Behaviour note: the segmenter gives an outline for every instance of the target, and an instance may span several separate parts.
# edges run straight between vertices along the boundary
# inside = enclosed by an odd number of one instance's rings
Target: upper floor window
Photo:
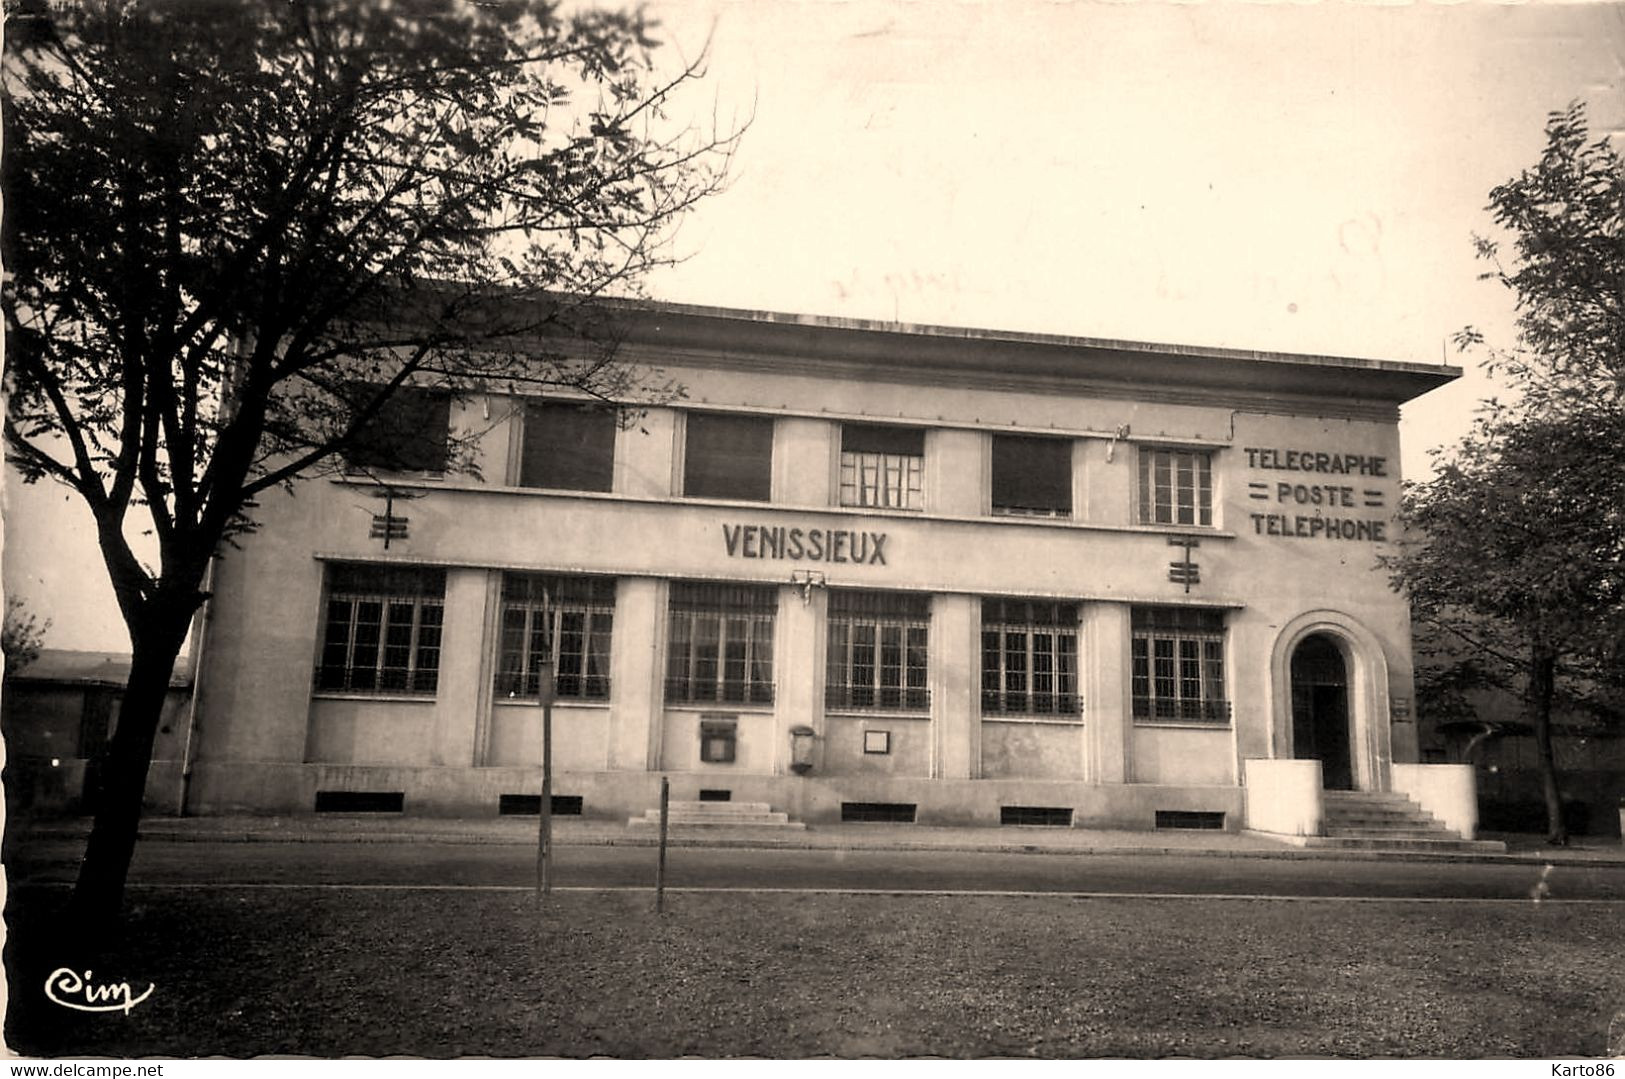
[[[771,496],[773,420],[767,417],[691,412],[686,417],[683,494],[687,496],[767,501]]]
[[[863,709],[926,711],[930,707],[927,680],[930,597],[917,594],[834,590],[829,596],[826,693],[826,710]]]
[[[1209,451],[1142,447],[1139,452],[1138,514],[1140,523],[1209,526],[1213,524],[1211,455]]]
[[[445,470],[448,459],[450,396],[443,391],[424,387],[400,386],[393,391],[373,416],[359,427],[343,450],[346,461],[352,468],[396,472],[436,472]]]
[[[331,563],[326,570],[327,595],[321,656],[316,675],[317,689],[433,694],[436,690],[442,629],[445,573],[439,569]]]
[[[1076,603],[993,599],[983,601],[982,622],[982,714],[1047,715],[1075,718],[1080,714],[1078,683],[1078,608]]]
[[[615,589],[613,578],[550,576],[505,573],[501,597],[501,640],[494,693],[501,698],[539,698],[542,663],[552,662],[555,696],[566,699],[604,700],[610,696],[609,672]]]
[[[556,401],[528,402],[525,407],[519,484],[526,487],[608,492],[612,489],[617,413],[613,408]]]
[[[778,591],[772,587],[674,581],[671,588],[666,689],[667,702],[720,702],[769,704],[773,701],[773,637]]]
[[[924,454],[924,431],[919,429],[878,425],[845,424],[841,432],[840,479],[841,505],[906,509],[921,509]]]
[[[1176,607],[1133,608],[1131,619],[1132,712],[1138,720],[1171,720],[1228,723],[1231,707],[1225,698],[1223,614],[1219,611]]]
[[[992,445],[992,510],[996,514],[1054,517],[1070,517],[1072,512],[1072,442],[1064,439],[994,434]]]

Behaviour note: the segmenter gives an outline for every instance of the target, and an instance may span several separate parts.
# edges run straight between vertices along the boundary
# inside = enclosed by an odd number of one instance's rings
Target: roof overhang
[[[1447,366],[1361,358],[1269,352],[1023,333],[1010,331],[898,323],[636,301],[602,300],[624,342],[675,352],[751,354],[765,359],[777,357],[808,365],[883,372],[912,381],[943,375],[995,372],[1012,376],[1095,385],[1178,387],[1232,397],[1253,392],[1401,404],[1460,377],[1460,369]]]

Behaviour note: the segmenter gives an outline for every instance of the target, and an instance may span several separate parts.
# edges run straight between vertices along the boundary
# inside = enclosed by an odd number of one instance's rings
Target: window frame
[[[1156,445],[1142,445],[1137,448],[1136,519],[1139,524],[1154,526],[1213,528],[1215,519],[1214,476],[1215,452],[1206,447]],[[1189,487],[1180,482],[1180,458],[1191,458]],[[1166,480],[1158,480],[1159,466],[1166,475]],[[1188,494],[1190,503],[1186,506],[1180,499]],[[1191,520],[1179,520],[1188,511]],[[1158,519],[1165,509],[1168,519]]]
[[[667,705],[772,705],[775,697],[774,667],[775,627],[778,603],[777,587],[744,584],[672,581],[668,605],[664,700]],[[737,658],[729,654],[737,646]],[[729,677],[737,668],[738,678]]]
[[[981,676],[979,696],[982,715],[1004,718],[1083,722],[1084,710],[1081,690],[1079,605],[1074,602],[1037,600],[983,599],[980,636]],[[1039,677],[1037,638],[1051,637],[1049,677],[1054,687],[1047,694],[1035,688]],[[1012,671],[1010,646],[1013,637],[1021,637],[1021,671]],[[1012,689],[1010,683],[1012,673],[1025,681],[1027,688]],[[990,638],[998,661],[996,667],[989,669]],[[1061,670],[1063,657],[1070,657],[1070,671]],[[1051,707],[1038,707],[1040,700],[1049,699]],[[1069,640],[1070,652],[1060,645]],[[1070,690],[1065,689],[1065,680],[1070,680]],[[1041,611],[1048,611],[1047,618],[1039,616]]]
[[[751,413],[691,411],[684,412],[681,497],[756,502],[771,502],[773,497],[773,462],[776,427],[775,416]],[[758,459],[745,454],[723,449],[720,444],[712,444],[702,453],[696,453],[696,431],[704,433],[710,424],[718,425],[712,433],[733,423],[740,429],[756,425],[759,429],[754,437],[760,439],[760,428],[765,428],[766,455],[758,467],[753,466],[746,494],[736,490],[696,490],[722,479],[731,480],[740,478],[725,468],[717,469],[718,464],[725,466]],[[706,471],[697,471],[699,461],[709,464]]]
[[[826,616],[825,713],[877,713],[930,714],[930,596],[914,593],[840,589],[831,591]],[[887,671],[895,672],[895,684],[887,685]],[[885,662],[888,648],[895,654],[895,662]],[[859,663],[859,649],[867,651],[866,662]],[[856,674],[861,670],[869,674],[860,680]]]
[[[1227,630],[1222,609],[1184,607],[1134,607],[1131,612],[1130,669],[1131,716],[1137,725],[1178,724],[1221,728],[1230,726],[1232,710],[1227,691]],[[1159,670],[1164,661],[1170,665],[1166,674]],[[1196,665],[1194,675],[1188,666],[1192,662]]]
[[[437,696],[439,659],[444,647],[445,570],[431,567],[377,565],[364,563],[327,563],[324,570],[320,636],[313,682],[317,694],[433,697]],[[408,607],[411,619],[404,626],[390,617],[395,609]],[[365,605],[378,605],[376,621],[361,619]],[[375,627],[374,640],[359,640],[363,626]],[[398,656],[404,649],[406,664],[388,664],[392,652]],[[406,641],[391,641],[392,632],[405,628]],[[400,671],[399,684],[391,685],[390,671]],[[334,639],[334,627],[342,625],[342,643]],[[370,677],[357,684],[357,672],[370,672]],[[358,647],[371,659],[357,663]],[[347,613],[338,619],[334,615],[341,604]],[[335,648],[339,650],[339,663],[332,662]],[[342,579],[351,574],[351,583]]]
[[[990,513],[995,516],[1064,520],[1072,519],[1076,510],[1075,485],[1075,438],[1031,434],[994,432],[991,438],[988,492]],[[1000,499],[1001,457],[1000,446],[1011,447],[1017,444],[1025,444],[1030,446],[1049,445],[1056,447],[1056,458],[1064,465],[1065,475],[1064,484],[1051,483],[1064,493],[1065,505],[1038,505],[1035,500],[1027,500],[1035,504],[1020,504],[1009,498],[1002,505]],[[1018,476],[1030,476],[1036,474],[1030,467],[1011,467]]]
[[[611,699],[611,668],[616,578],[551,574],[504,573],[501,589],[497,627],[497,655],[492,684],[496,701],[537,701],[540,697],[539,647],[553,664],[554,700],[606,703]],[[566,640],[573,635],[580,637],[579,653],[565,653]],[[571,616],[580,618],[580,627],[573,634],[563,625]],[[561,655],[575,655],[568,667],[561,660]]]
[[[841,427],[837,481],[838,504],[845,507],[919,511],[924,509],[925,428],[909,426],[853,423],[843,423]]]

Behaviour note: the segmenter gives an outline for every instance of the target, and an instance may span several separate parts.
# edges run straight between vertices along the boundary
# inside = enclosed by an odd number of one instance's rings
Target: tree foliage
[[[1545,147],[1537,163],[1489,193],[1493,221],[1509,238],[1474,237],[1477,253],[1493,267],[1482,276],[1504,285],[1516,298],[1518,347],[1490,350],[1489,369],[1506,373],[1528,410],[1570,412],[1615,411],[1625,406],[1625,163],[1606,138],[1591,139],[1585,104],[1577,102],[1547,118]],[[1483,333],[1469,326],[1457,336],[1460,346],[1485,346]]]
[[[48,478],[77,491],[94,514],[101,551],[132,639],[133,667],[85,869],[103,862],[100,835],[133,835],[162,688],[196,606],[206,565],[229,537],[251,527],[256,495],[322,471],[378,417],[399,388],[568,387],[617,402],[651,390],[647,377],[621,363],[581,299],[634,292],[645,271],[670,259],[673,226],[699,200],[721,189],[737,134],[672,124],[666,114],[702,73],[695,62],[662,75],[651,27],[639,13],[562,10],[545,0],[89,0],[71,5],[15,0],[6,9],[4,72],[5,291],[9,392],[4,431],[10,458],[29,480]],[[155,534],[157,565],[142,565],[125,540],[129,526]]]
[[[1388,561],[1395,585],[1409,591],[1417,618],[1452,634],[1478,655],[1471,670],[1457,664],[1419,676],[1459,695],[1468,681],[1521,688],[1537,744],[1553,842],[1566,842],[1551,734],[1552,707],[1567,677],[1569,695],[1601,701],[1616,698],[1625,639],[1625,254],[1625,166],[1605,140],[1591,141],[1582,104],[1550,115],[1540,161],[1490,193],[1490,210],[1511,241],[1477,238],[1478,254],[1495,266],[1486,276],[1503,284],[1516,298],[1518,338],[1515,348],[1489,348],[1486,365],[1510,384],[1512,399],[1486,401],[1469,436],[1438,458],[1432,479],[1408,487],[1401,509],[1409,537],[1399,554]],[[1486,346],[1482,334],[1468,327],[1457,340],[1466,349]]]
[[[0,652],[3,656],[3,673],[7,676],[17,673],[37,659],[42,649],[45,635],[51,624],[49,618],[42,623],[37,616],[28,611],[22,600],[14,596],[6,597],[3,623],[0,627]]]

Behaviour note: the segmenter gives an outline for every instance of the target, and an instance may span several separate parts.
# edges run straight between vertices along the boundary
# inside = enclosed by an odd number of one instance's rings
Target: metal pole
[[[663,913],[664,890],[664,881],[666,862],[669,806],[669,779],[663,775],[661,781],[658,856],[656,874],[656,908],[657,914]]]
[[[539,703],[542,709],[542,785],[539,808],[538,849],[536,887],[536,896],[539,901],[551,892],[552,774],[552,730],[551,711],[554,694],[553,664],[544,660],[539,666]]]

